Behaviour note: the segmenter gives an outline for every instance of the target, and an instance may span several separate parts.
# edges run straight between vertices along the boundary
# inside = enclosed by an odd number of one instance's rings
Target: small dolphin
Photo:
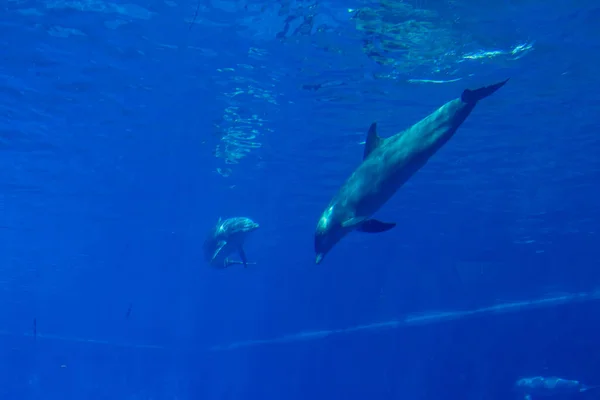
[[[322,214],[317,224],[315,235],[316,264],[320,263],[324,257],[345,235],[354,230],[371,233],[383,232],[393,228],[397,224],[369,218],[387,202],[399,188],[433,156],[452,136],[473,110],[478,102],[492,94],[506,83],[507,80],[473,90],[466,89],[459,98],[450,101],[405,131],[388,138],[379,137],[376,130],[376,123],[372,124],[368,132],[362,162],[342,186]]]
[[[536,376],[518,379],[515,384],[517,391],[523,395],[525,400],[531,400],[537,397],[548,397],[558,395],[571,395],[588,391],[589,390],[599,388],[599,386],[588,386],[576,380],[572,380],[555,377],[549,377]]]
[[[245,268],[249,264],[245,253],[243,247],[246,238],[249,233],[259,228],[259,225],[250,219],[242,216],[223,220],[220,217],[215,227],[210,232],[203,246],[205,258],[209,264],[218,268],[226,268],[235,264],[243,264]],[[237,251],[242,261],[229,260],[228,256]]]

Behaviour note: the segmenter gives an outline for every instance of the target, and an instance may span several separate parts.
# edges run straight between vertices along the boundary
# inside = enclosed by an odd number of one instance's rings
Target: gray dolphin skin
[[[217,268],[226,268],[232,265],[241,264],[245,267],[249,264],[243,247],[248,234],[253,231],[259,228],[259,224],[248,218],[242,217],[236,217],[223,220],[220,217],[215,227],[210,232],[204,243],[203,247],[205,259],[209,264]],[[236,252],[240,255],[241,261],[236,261],[229,259],[229,255]]]
[[[588,386],[576,380],[572,380],[555,377],[550,377],[537,376],[533,377],[522,378],[516,381],[515,387],[518,392],[523,395],[525,400],[531,400],[540,397],[545,397],[567,395],[571,395],[584,392],[589,390],[599,388],[596,386]]]
[[[396,191],[436,153],[452,136],[473,110],[478,102],[492,94],[506,83],[507,79],[501,82],[474,90],[466,89],[459,98],[450,101],[423,119],[404,131],[388,138],[379,137],[376,130],[376,123],[372,124],[368,132],[362,162],[341,187],[322,214],[317,224],[315,235],[316,264],[320,263],[324,257],[345,235],[354,230],[370,233],[380,233],[391,229],[397,224],[369,218],[394,195]]]

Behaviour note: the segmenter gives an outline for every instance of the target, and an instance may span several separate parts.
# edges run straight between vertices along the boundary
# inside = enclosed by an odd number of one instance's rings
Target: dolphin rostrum
[[[317,224],[315,235],[316,264],[320,263],[324,257],[345,235],[354,230],[370,233],[377,233],[389,230],[397,225],[392,222],[382,222],[376,219],[370,219],[371,215],[380,209],[410,177],[422,167],[452,136],[473,110],[478,102],[492,94],[506,83],[507,79],[501,82],[473,90],[465,89],[460,97],[448,102],[426,117],[402,132],[388,138],[379,137],[376,130],[376,123],[372,124],[368,132],[364,150],[363,161],[341,187],[322,214]]]
[[[211,265],[218,268],[226,268],[232,265],[241,264],[245,267],[249,264],[243,246],[249,233],[259,228],[259,224],[248,218],[242,217],[236,217],[223,220],[220,217],[215,227],[210,232],[203,245],[205,260]],[[234,252],[238,253],[242,261],[233,261],[227,257]]]

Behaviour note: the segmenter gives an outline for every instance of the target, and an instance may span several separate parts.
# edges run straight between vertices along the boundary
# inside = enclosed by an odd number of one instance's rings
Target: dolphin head
[[[260,227],[260,225],[252,220],[252,219],[244,217],[239,217],[241,218],[236,218],[236,222],[235,227],[237,231],[241,232],[248,233],[252,232],[256,230]]]
[[[343,227],[341,223],[341,220],[336,214],[334,206],[329,206],[324,212],[318,222],[315,233],[315,250],[316,256],[315,263],[318,264],[322,261],[324,257],[337,243],[341,239],[350,231],[348,229]]]
[[[236,217],[230,218],[219,222],[217,229],[219,234],[227,235],[231,235],[239,233],[248,233],[253,231],[259,228],[259,224],[255,222],[251,219],[246,217]]]
[[[251,219],[244,217],[236,217],[225,219],[219,218],[218,222],[209,232],[203,244],[203,248],[206,261],[212,262],[217,259],[225,257],[234,249],[236,249],[243,245],[248,234],[258,229],[260,225]]]

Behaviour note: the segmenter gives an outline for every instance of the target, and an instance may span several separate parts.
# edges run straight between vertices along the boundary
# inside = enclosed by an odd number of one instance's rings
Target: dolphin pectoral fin
[[[211,262],[215,260],[215,259],[223,248],[227,243],[226,241],[219,241],[217,244],[217,245],[212,257]]]
[[[357,231],[368,233],[379,233],[387,231],[395,227],[397,223],[390,223],[384,222],[374,219],[370,219],[365,221],[356,228]]]
[[[246,268],[248,263],[246,255],[244,250],[241,246],[239,249],[239,255],[242,260],[244,267]]]
[[[377,148],[381,143],[383,139],[377,135],[376,122],[371,124],[368,132],[364,150],[363,160],[367,158],[369,154]]]

